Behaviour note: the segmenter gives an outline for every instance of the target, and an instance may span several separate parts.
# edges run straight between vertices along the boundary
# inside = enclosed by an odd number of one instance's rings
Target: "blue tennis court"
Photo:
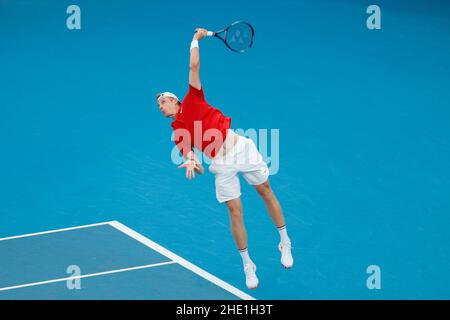
[[[110,222],[0,239],[0,254],[2,258],[0,266],[0,299],[132,299],[199,300],[250,299],[254,298],[201,269],[116,221]],[[74,265],[77,269],[77,275],[72,274]],[[79,281],[77,286],[75,281]]]
[[[228,1],[106,0],[68,2],[57,0],[14,1],[0,0],[0,237],[0,299],[372,299],[449,299],[450,291],[450,2],[435,0],[377,0],[381,13],[381,29],[371,30],[367,28],[368,6],[375,3],[359,0],[308,0]],[[256,31],[253,48],[244,54],[230,52],[219,39],[210,38],[200,41],[201,79],[207,101],[232,119],[231,127],[257,140],[268,139],[267,161],[272,171],[270,183],[281,204],[293,246],[294,268],[287,270],[280,265],[279,235],[256,191],[241,178],[242,200],[250,253],[258,268],[259,286],[255,291],[246,288],[242,262],[231,234],[227,208],[216,200],[214,175],[207,173],[190,181],[171,159],[173,148],[171,121],[162,116],[155,101],[155,93],[167,90],[183,97],[188,91],[189,48],[195,27],[217,30],[238,19],[250,22]],[[73,4],[80,8],[81,29],[67,29],[68,7]],[[379,268],[377,289],[368,286],[372,268]],[[79,279],[66,271],[71,266],[80,267]],[[80,279],[81,289],[67,288]]]

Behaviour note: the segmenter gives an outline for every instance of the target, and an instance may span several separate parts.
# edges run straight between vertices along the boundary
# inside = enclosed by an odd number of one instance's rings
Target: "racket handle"
[[[207,36],[213,36],[216,34],[212,31],[207,31],[206,37]],[[197,30],[196,29],[194,33],[197,33],[199,31]]]

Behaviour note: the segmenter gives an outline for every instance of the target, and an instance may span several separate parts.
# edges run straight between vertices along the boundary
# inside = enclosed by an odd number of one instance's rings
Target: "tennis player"
[[[291,268],[294,262],[291,252],[291,242],[287,233],[285,220],[279,203],[269,184],[269,170],[257,148],[252,140],[237,134],[230,129],[231,119],[223,114],[220,110],[213,107],[206,102],[199,74],[200,68],[199,41],[205,38],[207,30],[198,27],[191,43],[190,56],[189,90],[182,102],[172,92],[165,92],[157,94],[157,102],[160,110],[164,116],[173,119],[174,139],[178,148],[186,161],[178,168],[185,168],[187,179],[195,178],[195,173],[204,174],[204,169],[201,162],[193,151],[194,146],[212,160],[209,171],[215,175],[215,187],[217,200],[221,203],[225,203],[228,209],[231,225],[232,234],[243,261],[247,288],[252,289],[257,288],[259,282],[256,273],[256,266],[250,257],[247,244],[247,235],[243,220],[243,210],[241,200],[240,183],[238,174],[242,175],[249,184],[253,185],[265,204],[266,208],[278,230],[281,238],[278,247],[281,253],[281,264],[286,268]]]

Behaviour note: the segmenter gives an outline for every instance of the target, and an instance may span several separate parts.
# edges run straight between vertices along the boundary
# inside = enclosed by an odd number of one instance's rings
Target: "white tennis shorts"
[[[211,162],[209,169],[211,173],[215,174],[216,199],[221,203],[241,197],[239,174],[240,172],[250,185],[258,185],[266,182],[269,176],[269,170],[255,144],[251,139],[237,135],[237,143],[225,155],[221,155],[221,149],[218,154]]]

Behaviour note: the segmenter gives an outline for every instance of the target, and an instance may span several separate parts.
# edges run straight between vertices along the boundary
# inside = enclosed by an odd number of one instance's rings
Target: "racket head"
[[[249,50],[253,46],[254,38],[254,30],[252,26],[248,23],[243,21],[237,21],[228,26],[225,30],[225,37],[222,39],[225,43],[227,47],[231,50],[235,52],[245,52]],[[219,32],[215,33],[218,34]]]

